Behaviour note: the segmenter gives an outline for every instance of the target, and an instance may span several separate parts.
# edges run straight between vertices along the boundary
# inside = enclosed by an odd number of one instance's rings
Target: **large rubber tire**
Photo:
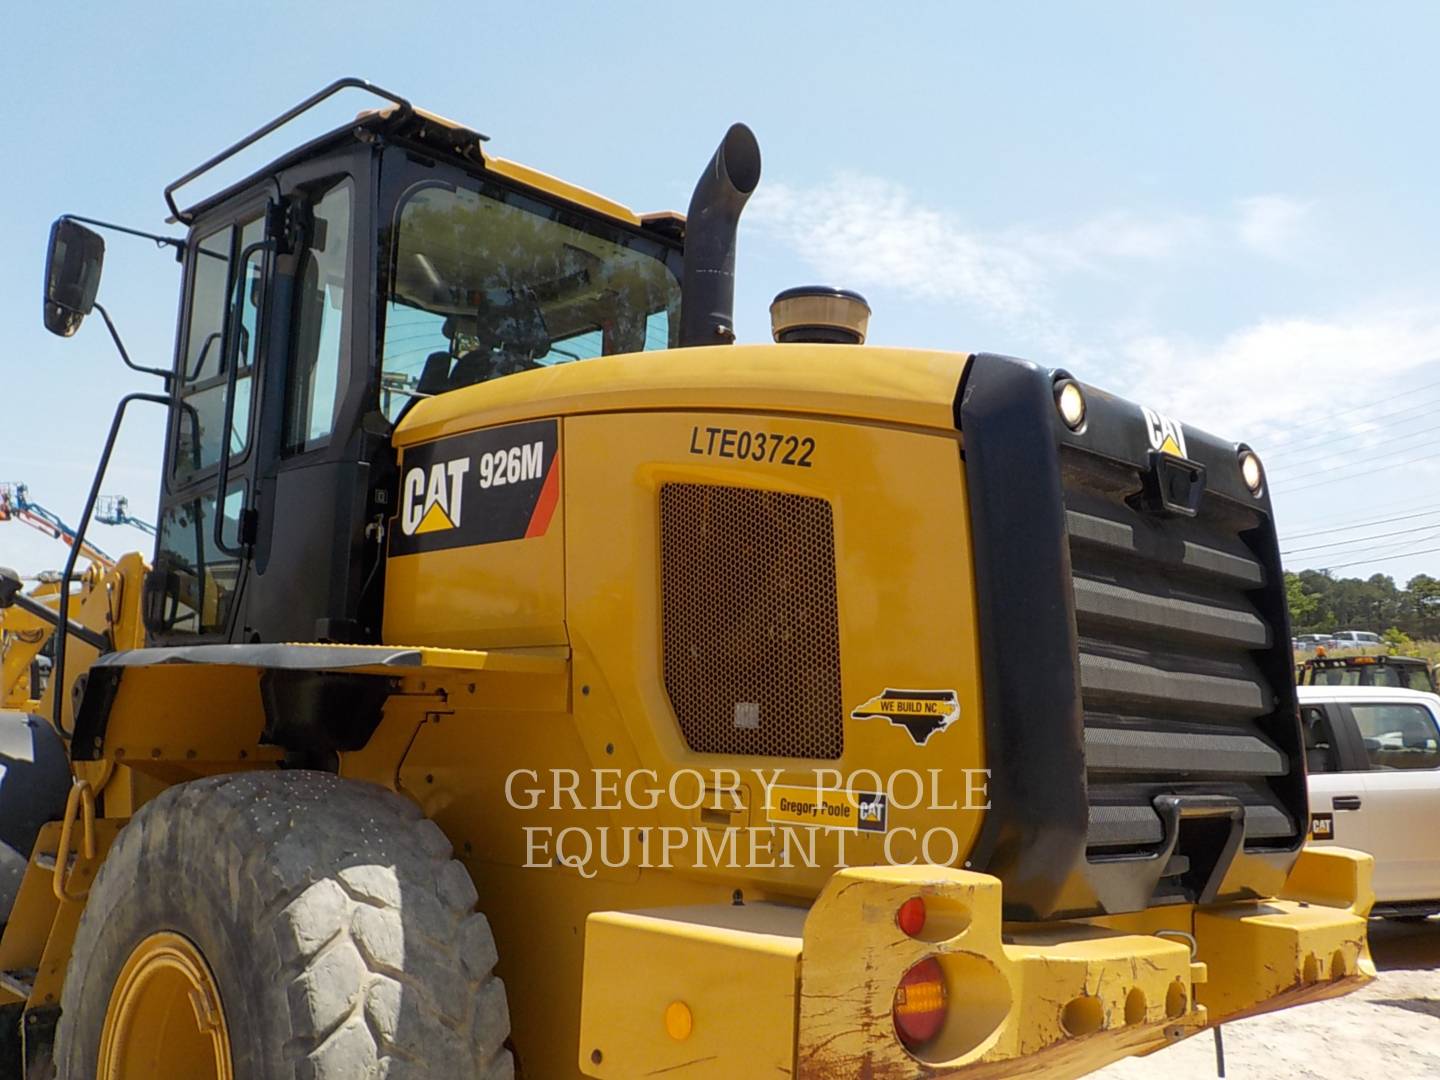
[[[107,1006],[120,969],[140,941],[162,930],[181,934],[199,948],[218,987],[228,1029],[235,1080],[508,1079],[514,1075],[505,987],[492,971],[498,956],[486,917],[474,911],[477,891],[442,831],[406,799],[383,789],[318,772],[261,771],[202,779],[169,789],[141,809],[120,833],[95,882],[77,933],[64,987],[56,1056],[62,1080],[94,1077]]]
[[[64,743],[55,728],[39,717],[18,711],[0,710],[0,926],[8,920],[40,829],[46,822],[62,818],[72,779],[70,764]]]

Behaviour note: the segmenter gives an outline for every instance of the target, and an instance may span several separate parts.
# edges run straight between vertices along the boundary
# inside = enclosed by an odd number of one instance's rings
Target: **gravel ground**
[[[1440,1077],[1440,918],[1421,924],[1371,922],[1370,940],[1379,975],[1376,982],[1348,996],[1227,1025],[1223,1032],[1228,1079],[1233,1080],[1414,1080]],[[1091,1075],[1095,1080],[1210,1080],[1216,1076],[1213,1037],[1206,1032],[1145,1058],[1132,1058]]]

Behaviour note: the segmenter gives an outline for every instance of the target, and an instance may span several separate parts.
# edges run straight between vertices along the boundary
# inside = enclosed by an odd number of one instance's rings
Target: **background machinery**
[[[42,692],[52,664],[50,652],[50,627],[40,615],[41,610],[50,611],[57,607],[61,575],[48,571],[37,576],[25,607],[13,604],[6,610],[0,610],[0,707],[17,708],[34,702]],[[28,485],[21,482],[0,482],[0,522],[17,522],[26,525],[80,553],[97,573],[112,570],[116,562],[100,548],[87,540],[81,540],[76,548],[77,534],[58,514],[30,498]]]
[[[156,529],[153,524],[135,517],[130,513],[128,497],[123,496],[105,496],[97,500],[94,513],[95,519],[103,524],[115,526],[129,525],[150,536],[156,535]]]
[[[57,514],[31,499],[27,485],[21,482],[0,482],[0,522],[15,521],[26,525],[70,547],[76,544],[77,533]],[[81,541],[79,551],[85,558],[104,567],[114,566],[114,560],[90,541]]]
[[[1307,851],[1304,768],[1281,574],[1263,471],[1253,452],[1054,371],[1009,357],[863,346],[868,306],[843,289],[789,289],[772,306],[776,344],[732,343],[736,222],[761,170],[753,134],[733,126],[703,174],[687,214],[643,214],[488,152],[481,135],[357,80],[340,80],[166,188],[184,268],[178,350],[162,391],[122,399],[78,532],[83,539],[125,408],[156,404],[169,416],[153,560],[129,556],[57,594],[55,674],[44,700],[3,720],[47,762],[27,789],[34,835],[0,944],[0,1012],[14,1061],[66,1077],[640,1076],[1074,1076],[1235,1017],[1344,993],[1367,980],[1368,858],[1341,850]],[[372,92],[383,104],[191,206],[177,190],[342,89]],[[105,245],[75,218],[54,226],[45,288],[47,326],[72,335],[95,304]]]

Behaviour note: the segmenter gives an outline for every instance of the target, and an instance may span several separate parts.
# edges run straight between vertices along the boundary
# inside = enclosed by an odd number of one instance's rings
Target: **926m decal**
[[[390,533],[390,554],[401,555],[541,536],[548,530],[559,496],[558,422],[552,419],[503,426],[446,438],[406,449],[402,463],[398,511]]]
[[[813,467],[812,457],[816,449],[816,441],[813,437],[762,430],[734,428],[694,426],[692,430],[689,449],[690,454],[804,468]]]

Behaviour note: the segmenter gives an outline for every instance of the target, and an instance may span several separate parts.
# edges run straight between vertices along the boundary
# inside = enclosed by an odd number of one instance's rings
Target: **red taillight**
[[[893,1013],[897,1034],[904,1045],[911,1050],[919,1049],[938,1034],[945,1018],[947,1007],[947,996],[943,973],[937,959],[930,957],[911,967],[902,978],[895,993]]]
[[[897,913],[897,925],[907,936],[916,937],[923,931],[926,920],[926,907],[923,899],[917,896],[909,899],[900,906]]]

